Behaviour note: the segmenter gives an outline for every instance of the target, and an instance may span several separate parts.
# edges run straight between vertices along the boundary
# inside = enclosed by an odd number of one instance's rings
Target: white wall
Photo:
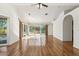
[[[63,31],[62,27],[63,29],[62,24],[63,22],[64,10],[59,16],[53,23],[53,36],[61,40],[63,40],[63,32],[61,31]]]
[[[73,39],[74,42],[73,43],[74,47],[79,48],[79,7],[69,13],[64,16],[71,15],[72,15],[74,23],[74,41]]]
[[[53,24],[48,24],[48,35],[52,35],[53,37]]]
[[[19,39],[19,24],[18,17],[14,8],[11,6],[7,4],[0,4],[0,15],[2,15],[8,17],[8,44],[11,44],[15,42]]]
[[[59,39],[63,41],[63,23],[64,17],[68,15],[72,15],[74,23],[74,39],[73,46],[77,48],[79,48],[79,7],[70,12],[64,15],[64,13],[63,11],[55,22],[54,20],[53,27],[53,35]]]

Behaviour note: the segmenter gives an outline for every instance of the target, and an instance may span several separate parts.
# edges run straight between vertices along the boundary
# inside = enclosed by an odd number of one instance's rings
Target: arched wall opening
[[[73,33],[73,19],[72,15],[68,15],[66,16],[65,17],[63,23],[63,41],[69,41],[73,42],[73,36],[74,38]]]

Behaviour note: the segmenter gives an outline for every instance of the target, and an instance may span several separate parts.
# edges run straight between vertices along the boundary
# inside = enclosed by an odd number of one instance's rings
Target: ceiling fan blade
[[[48,7],[48,5],[42,4],[42,6]]]
[[[34,6],[38,4],[33,4],[30,6]]]

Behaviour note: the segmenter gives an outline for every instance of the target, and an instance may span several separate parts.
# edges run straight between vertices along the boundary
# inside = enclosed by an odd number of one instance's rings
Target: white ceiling
[[[13,4],[10,4],[15,7],[17,11],[20,18],[22,18],[22,21],[28,23],[39,23],[37,24],[43,23],[41,24],[46,23],[54,22],[52,21],[57,18],[61,12],[62,12],[69,9],[73,9],[75,7],[79,6],[79,4],[75,3],[74,4],[72,3],[43,3],[49,6],[47,7],[49,8],[41,8],[40,10],[33,5],[36,3],[25,3],[27,4],[21,3],[17,3]],[[45,13],[48,13],[48,15],[45,15]],[[30,15],[27,14],[30,13]]]

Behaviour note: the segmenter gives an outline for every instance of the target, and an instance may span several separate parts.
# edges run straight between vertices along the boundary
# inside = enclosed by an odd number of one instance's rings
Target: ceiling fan
[[[38,4],[33,4],[35,5],[39,8],[37,9],[41,9],[41,7],[46,7],[47,9],[48,5],[41,3],[36,3]]]

